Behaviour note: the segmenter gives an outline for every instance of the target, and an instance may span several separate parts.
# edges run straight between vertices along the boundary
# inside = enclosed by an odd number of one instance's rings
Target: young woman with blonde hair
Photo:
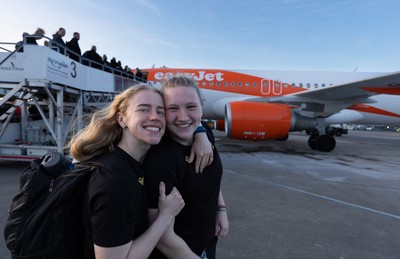
[[[94,258],[98,259],[109,258],[147,258],[164,232],[171,224],[184,205],[182,197],[175,187],[166,195],[164,183],[159,183],[158,190],[159,194],[158,205],[161,211],[152,224],[148,227],[147,209],[143,184],[147,178],[141,164],[150,146],[158,144],[165,131],[165,113],[163,100],[158,90],[153,89],[146,85],[142,84],[130,88],[118,95],[109,106],[93,114],[90,124],[70,140],[70,153],[73,158],[79,161],[78,165],[96,165],[96,171],[91,174],[88,186],[83,201],[83,220],[85,228],[85,258]]]

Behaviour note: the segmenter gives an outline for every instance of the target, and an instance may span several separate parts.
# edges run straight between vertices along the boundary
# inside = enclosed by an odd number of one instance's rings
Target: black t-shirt
[[[100,163],[98,170],[92,175],[84,198],[83,213],[83,220],[85,227],[85,252],[86,258],[95,258],[94,254],[93,243],[99,246],[106,247],[111,247],[123,245],[133,240],[144,232],[148,226],[147,209],[144,188],[141,183],[143,183],[144,172],[140,163],[135,160],[128,154],[117,146],[114,151],[94,158],[92,162]]]
[[[173,186],[177,187],[185,202],[185,206],[176,218],[174,227],[175,233],[181,237],[196,254],[200,255],[205,248],[209,240],[214,237],[214,227],[222,174],[222,164],[220,158],[216,149],[214,147],[214,159],[212,164],[204,169],[203,173],[199,174],[195,174],[195,163],[187,164],[186,159],[190,154],[191,147],[182,145],[176,142],[165,134],[159,145],[151,147],[143,164],[146,174],[145,186],[147,194],[149,208],[158,208],[159,188],[159,182],[162,181],[166,184],[166,194],[169,194]],[[214,144],[214,139],[211,130],[207,128],[207,134],[212,144]],[[149,258],[155,258],[154,254]]]

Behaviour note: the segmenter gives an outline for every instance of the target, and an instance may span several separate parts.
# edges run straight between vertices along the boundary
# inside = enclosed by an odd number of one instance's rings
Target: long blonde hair
[[[37,28],[37,29],[34,34],[37,35],[44,35],[45,34],[45,30],[41,28]]]
[[[89,124],[83,129],[75,135],[72,138],[69,144],[70,151],[70,155],[75,159],[82,162],[90,159],[97,155],[112,151],[121,139],[123,130],[117,120],[117,114],[120,113],[126,116],[126,111],[129,105],[130,98],[140,91],[145,90],[150,90],[160,94],[158,90],[145,84],[138,84],[140,85],[133,86],[127,89],[115,97],[111,104],[93,114]]]

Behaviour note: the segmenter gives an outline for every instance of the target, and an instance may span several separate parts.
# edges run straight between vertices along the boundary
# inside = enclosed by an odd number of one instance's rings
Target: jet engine
[[[273,104],[254,102],[232,102],[227,105],[225,111],[225,129],[228,137],[239,139],[248,139],[257,140],[276,139],[281,138],[286,136],[290,130],[291,116],[291,112],[289,106],[280,104]]]
[[[317,121],[313,118],[300,115],[295,108],[285,104],[250,102],[239,101],[228,103],[225,108],[225,130],[228,137],[237,139],[256,140],[266,140],[271,139],[286,140],[290,131],[310,130],[312,133],[309,138],[308,145],[313,149],[325,152],[330,152],[335,148],[336,142],[334,137],[326,134],[320,135],[317,126]]]
[[[309,129],[313,129],[316,127],[316,123],[313,118],[305,117],[295,113],[291,107],[285,104],[279,104],[255,102],[238,101],[227,104],[225,108],[225,130],[228,137],[237,139],[258,140],[279,139],[283,139],[287,138],[290,131]]]

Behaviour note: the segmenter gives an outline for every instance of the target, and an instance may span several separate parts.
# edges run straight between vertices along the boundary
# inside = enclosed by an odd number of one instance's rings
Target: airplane
[[[335,149],[336,143],[334,136],[326,131],[327,125],[349,123],[379,125],[400,125],[400,72],[389,73],[369,72],[290,71],[256,70],[191,69],[182,68],[154,68],[142,69],[144,77],[148,82],[156,87],[161,87],[162,81],[168,79],[175,75],[189,76],[196,80],[202,90],[204,100],[203,107],[203,118],[217,121],[216,129],[225,130],[227,137],[236,139],[255,140],[262,140],[275,139],[284,140],[288,139],[289,132],[305,130],[310,133],[308,144],[310,148],[324,152],[329,152]]]

